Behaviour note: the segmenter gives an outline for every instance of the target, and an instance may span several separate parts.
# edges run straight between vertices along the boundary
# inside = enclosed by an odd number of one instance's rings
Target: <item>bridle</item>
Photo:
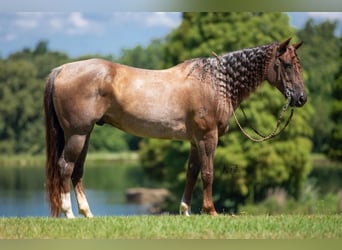
[[[288,109],[291,99],[290,93],[291,91],[287,84],[289,81],[286,77],[286,84],[284,87],[285,95],[287,98],[287,103],[283,105],[281,112],[277,121],[275,129],[268,135],[267,136],[262,134],[252,126],[248,119],[244,110],[240,104],[240,108],[245,118],[245,119],[251,128],[260,138],[255,138],[248,134],[247,132],[241,125],[237,118],[232,101],[233,100],[230,100],[230,104],[231,108],[235,121],[237,125],[245,136],[251,140],[255,142],[261,142],[269,140],[275,137],[281,133],[287,127],[291,120],[294,112],[294,108],[291,108],[291,112],[284,126],[278,131],[279,128],[284,114]],[[279,57],[278,55],[274,64],[277,68],[276,82],[281,81],[281,61]],[[222,61],[220,57],[214,52],[211,53],[216,57],[221,66],[224,66]]]
[[[279,130],[283,117],[284,114],[288,109],[291,99],[290,93],[291,91],[288,85],[286,84],[290,81],[286,78],[285,81],[286,83],[284,87],[285,95],[287,98],[287,103],[283,105],[282,109],[278,118],[275,129],[268,135],[264,135],[262,134],[256,129],[252,126],[248,119],[244,110],[240,103],[240,108],[245,118],[245,119],[251,128],[260,138],[255,138],[248,134],[246,130],[243,128],[238,120],[233,106],[232,101],[230,102],[232,111],[235,121],[237,125],[245,136],[249,139],[255,142],[261,142],[269,140],[275,137],[281,133],[287,127],[291,120],[294,112],[294,108],[291,108],[291,112],[285,123],[283,127]],[[276,82],[281,81],[281,62],[279,57],[277,57],[274,65],[278,68],[277,69]]]

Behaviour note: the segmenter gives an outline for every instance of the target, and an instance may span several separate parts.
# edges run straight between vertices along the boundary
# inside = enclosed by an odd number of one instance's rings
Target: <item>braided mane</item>
[[[274,52],[274,47],[279,43],[271,43],[273,44],[259,46],[257,47],[244,49],[209,58],[202,58],[200,63],[197,63],[194,67],[199,67],[201,63],[200,77],[203,80],[210,76],[211,81],[218,92],[218,95],[225,100],[230,99],[235,107],[239,103],[257,88],[265,79],[269,64]]]

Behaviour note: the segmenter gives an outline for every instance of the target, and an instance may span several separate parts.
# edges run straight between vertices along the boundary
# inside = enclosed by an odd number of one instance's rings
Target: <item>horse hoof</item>
[[[188,205],[186,203],[182,202],[181,201],[180,210],[180,215],[190,216],[190,209]]]

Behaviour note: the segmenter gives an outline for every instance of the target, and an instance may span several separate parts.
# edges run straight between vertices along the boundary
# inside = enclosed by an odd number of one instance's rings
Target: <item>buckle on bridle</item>
[[[285,111],[287,110],[289,106],[291,101],[291,97],[289,95],[287,98],[287,103],[283,105],[283,106],[282,110]]]

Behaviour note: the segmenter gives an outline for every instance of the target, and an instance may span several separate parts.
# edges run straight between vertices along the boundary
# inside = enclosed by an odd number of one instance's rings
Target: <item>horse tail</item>
[[[64,139],[64,133],[62,128],[58,120],[55,109],[53,101],[54,82],[56,77],[62,68],[55,68],[48,77],[44,95],[45,126],[46,132],[45,140],[46,142],[46,163],[45,167],[46,183],[46,189],[49,203],[51,216],[56,217],[60,216],[61,212],[61,195],[60,174],[59,170],[58,161],[62,153],[65,144]]]

